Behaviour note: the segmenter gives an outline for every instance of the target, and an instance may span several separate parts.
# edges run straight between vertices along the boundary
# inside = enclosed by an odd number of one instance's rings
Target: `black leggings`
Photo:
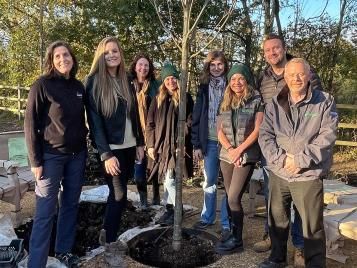
[[[242,197],[245,190],[248,184],[254,169],[254,165],[248,165],[241,167],[235,167],[234,164],[230,164],[222,160],[220,163],[222,173],[224,180],[224,184],[225,188],[228,198],[228,203],[230,211],[236,211],[243,212],[243,208],[241,202]]]
[[[132,147],[124,149],[112,150],[114,156],[118,159],[120,166],[121,173],[117,176],[112,176],[106,173],[103,173],[109,188],[109,195],[107,201],[104,223],[104,228],[106,231],[106,242],[110,243],[116,241],[122,214],[125,209],[127,200],[127,181],[132,175],[134,167],[134,163],[136,155],[136,147]],[[119,188],[117,194],[118,195],[116,198],[113,184],[113,179],[118,180]]]

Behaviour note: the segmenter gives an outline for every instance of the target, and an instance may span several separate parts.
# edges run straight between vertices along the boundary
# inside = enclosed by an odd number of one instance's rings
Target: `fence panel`
[[[18,114],[18,119],[21,120],[21,118],[25,111],[24,106],[26,102],[28,94],[28,92],[30,88],[28,87],[12,86],[8,86],[0,85],[0,100],[3,100],[2,105],[1,107],[0,105],[0,110],[9,111],[14,112]],[[13,97],[16,95],[14,94],[11,96],[3,96],[4,92],[6,92],[7,91],[11,91],[16,92],[17,97]],[[7,105],[8,101],[14,105]]]

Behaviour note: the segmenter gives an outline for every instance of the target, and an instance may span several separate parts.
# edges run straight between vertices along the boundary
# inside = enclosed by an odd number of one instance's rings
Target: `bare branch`
[[[206,0],[202,7],[200,12],[191,28],[190,29],[188,33],[188,37],[192,32],[194,28],[195,29],[203,13],[209,2],[209,0]],[[190,9],[191,11],[191,8]]]
[[[233,0],[230,8],[226,14],[224,15],[220,21],[220,22],[224,19],[223,23],[221,24],[217,30],[216,33],[208,43],[198,51],[190,56],[190,59],[198,55],[199,54],[209,46],[217,37],[221,32],[221,31],[228,20],[230,16],[233,11],[234,5],[235,7],[236,0]],[[214,28],[217,28],[218,27],[218,23],[217,26]]]
[[[307,21],[320,18],[325,12],[329,2],[329,0],[326,0],[326,2],[325,6],[320,14],[317,16],[309,18],[305,21]]]
[[[168,0],[170,1],[167,1],[167,6],[169,14],[170,23],[171,27],[172,30],[173,28],[173,23],[171,11],[170,7],[171,1],[172,0]]]
[[[150,0],[151,4],[153,5],[158,17],[161,24],[165,32],[172,37],[172,39],[177,47],[180,51],[181,52],[182,52],[182,48],[179,43],[179,41],[171,30],[167,28],[167,27],[163,21],[161,16],[159,12],[159,9],[157,5],[156,0]]]

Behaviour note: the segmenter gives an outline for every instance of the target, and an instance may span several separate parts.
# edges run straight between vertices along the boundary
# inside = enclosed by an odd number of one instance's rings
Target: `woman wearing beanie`
[[[221,254],[229,254],[243,250],[243,244],[242,237],[244,212],[241,202],[242,196],[253,172],[255,163],[260,160],[260,150],[257,140],[259,132],[259,127],[263,118],[263,110],[260,93],[254,89],[254,79],[248,67],[242,64],[237,64],[232,67],[227,76],[229,83],[224,94],[222,103],[220,104],[217,127],[218,133],[218,139],[221,145],[219,157],[221,161],[220,163],[224,181],[225,188],[228,195],[228,202],[231,214],[232,231],[230,237],[225,241],[219,242],[216,246],[216,251]]]
[[[162,83],[156,96],[151,103],[149,110],[147,119],[146,132],[148,154],[151,160],[149,163],[149,169],[152,171],[150,177],[158,175],[159,180],[164,180],[164,185],[165,189],[168,194],[167,200],[166,211],[159,221],[160,224],[167,225],[173,224],[174,216],[175,196],[175,170],[176,160],[177,138],[177,133],[179,106],[179,85],[178,81],[179,75],[175,67],[171,64],[167,64],[162,67],[161,74]],[[186,97],[186,123],[192,112],[193,101],[191,96],[187,92]]]
[[[131,79],[130,83],[134,86],[138,103],[138,108],[140,119],[140,124],[145,138],[146,121],[148,111],[151,102],[157,94],[158,88],[160,85],[159,81],[155,79],[154,68],[152,61],[146,54],[140,53],[135,56],[135,57],[130,67],[130,71]],[[146,209],[148,205],[147,198],[147,174],[146,170],[147,166],[147,159],[145,156],[142,161],[136,161],[134,169],[134,179],[139,193],[141,208]],[[151,179],[153,187],[153,198],[152,205],[160,205],[160,197],[158,180],[156,176]]]
[[[204,160],[204,182],[203,186],[204,196],[204,202],[200,220],[193,227],[197,229],[205,229],[209,226],[214,224],[216,217],[217,189],[217,184],[219,172],[219,159],[217,129],[217,114],[218,108],[223,96],[226,86],[226,75],[228,71],[228,63],[223,52],[218,50],[214,50],[209,52],[205,60],[200,85],[198,91],[195,105],[193,110],[192,123],[192,137],[191,141],[194,148],[194,161]],[[222,201],[221,211],[222,239],[224,240],[229,233],[230,227],[227,211],[227,206],[226,197]]]
[[[106,37],[99,44],[96,50],[90,72],[86,80],[87,104],[87,111],[89,127],[92,140],[98,151],[104,167],[104,176],[109,188],[109,192],[104,221],[105,241],[101,232],[101,242],[105,242],[109,245],[116,240],[122,213],[125,209],[127,197],[127,181],[131,176],[133,172],[135,159],[141,161],[144,155],[144,140],[140,123],[134,89],[128,82],[128,78],[125,69],[123,52],[116,37]]]

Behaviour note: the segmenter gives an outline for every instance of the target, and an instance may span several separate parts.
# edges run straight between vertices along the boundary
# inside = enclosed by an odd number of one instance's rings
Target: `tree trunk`
[[[174,250],[178,252],[181,248],[182,232],[182,182],[184,164],[185,146],[185,134],[186,112],[186,94],[188,70],[188,57],[189,49],[188,45],[189,36],[190,8],[192,0],[182,1],[183,11],[183,26],[182,49],[181,72],[180,94],[179,109],[178,134],[178,142],[177,157],[175,173],[176,196],[175,203],[174,229],[173,236],[173,241],[172,245]]]
[[[274,8],[273,13],[274,11],[274,16],[276,20],[278,31],[278,35],[282,37],[283,37],[282,27],[281,24],[279,15],[280,9],[280,7],[279,0],[274,0]]]
[[[245,18],[244,19],[246,23],[247,28],[244,39],[245,47],[245,64],[250,67],[252,50],[252,42],[253,26],[252,22],[250,18],[249,9],[247,5],[247,1],[246,0],[242,0],[243,10],[244,16]]]
[[[44,5],[44,1],[42,0],[40,2],[40,10],[39,27],[39,53],[40,58],[39,60],[40,72],[42,75],[43,71],[43,66],[44,58],[43,60],[44,50],[44,39],[43,22]]]
[[[339,46],[342,28],[345,15],[346,14],[347,0],[341,0],[340,3],[341,8],[340,9],[340,16],[339,21],[336,32],[336,36],[334,42],[334,46],[332,50],[330,71],[327,82],[327,87],[326,89],[328,92],[336,94],[338,92],[334,92],[333,86],[335,70],[336,65],[339,51]]]
[[[264,35],[268,35],[272,30],[272,28],[273,22],[270,10],[270,0],[264,0],[263,3],[264,11],[265,15],[264,28]]]

